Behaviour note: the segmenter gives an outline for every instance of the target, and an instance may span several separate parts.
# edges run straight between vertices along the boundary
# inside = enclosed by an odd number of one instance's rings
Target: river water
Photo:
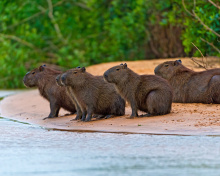
[[[204,136],[185,136],[163,135],[127,134],[95,133],[84,133],[57,131],[45,129],[40,127],[11,120],[4,118],[0,118],[0,176],[70,176],[133,176],[146,176],[150,175],[157,176],[175,176],[179,175],[208,176],[220,176],[220,137]]]

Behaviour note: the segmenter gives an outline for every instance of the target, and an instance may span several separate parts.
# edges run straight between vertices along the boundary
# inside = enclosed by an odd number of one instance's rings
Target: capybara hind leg
[[[210,82],[211,89],[212,95],[212,102],[215,103],[220,104],[220,75],[216,75],[214,76],[213,76]]]
[[[151,117],[153,115],[149,113],[145,114],[140,115],[140,117]]]
[[[93,117],[93,118],[100,119],[104,118],[105,116],[106,115],[101,115],[95,114]]]
[[[160,97],[158,97],[158,95],[156,91],[152,91],[148,94],[147,101],[147,110],[148,114],[151,114],[151,116],[155,115],[160,114],[160,111],[162,111],[162,107],[160,107],[160,104],[163,102],[160,102],[162,98]]]

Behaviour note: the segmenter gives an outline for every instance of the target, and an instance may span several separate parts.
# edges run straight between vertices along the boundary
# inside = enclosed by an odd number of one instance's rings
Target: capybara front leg
[[[92,108],[88,108],[88,114],[86,120],[85,119],[86,122],[91,121],[92,115],[92,111],[93,113]]]
[[[50,112],[49,116],[43,119],[44,120],[48,118],[51,118],[58,117],[59,112],[60,108],[60,106],[59,106],[54,102],[50,102]]]
[[[75,119],[73,120],[80,120],[82,117],[82,113],[81,109],[77,104],[76,108],[77,112],[77,115]]]
[[[138,109],[137,111],[137,106],[135,102],[136,101],[131,101],[132,114],[131,114],[130,118],[138,117],[138,111],[137,113]]]
[[[82,115],[81,121],[85,121],[87,113],[87,111],[85,110],[83,110]]]

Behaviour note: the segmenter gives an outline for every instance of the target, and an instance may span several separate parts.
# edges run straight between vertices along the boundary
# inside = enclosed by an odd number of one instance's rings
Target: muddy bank
[[[173,103],[171,114],[154,117],[146,117],[142,118],[128,119],[131,113],[130,107],[126,107],[126,115],[109,119],[97,120],[92,120],[91,122],[69,121],[77,115],[72,115],[62,116],[69,112],[62,110],[60,112],[61,117],[51,119],[41,120],[49,114],[49,103],[40,96],[37,90],[33,90],[10,96],[1,101],[0,108],[1,116],[21,121],[39,125],[43,127],[63,130],[80,131],[89,131],[112,132],[138,133],[155,134],[170,134],[193,135],[220,135],[220,105],[212,104],[187,104]],[[126,62],[129,67],[140,74],[153,74],[153,68],[160,63],[165,61],[165,59],[160,60],[140,61]],[[122,62],[117,62],[115,63],[109,63],[96,65],[88,67],[87,71],[96,75],[100,75],[110,67]],[[200,68],[195,68],[196,65],[189,59],[182,59],[184,65],[195,70],[203,70]],[[171,61],[176,59],[167,59]],[[213,66],[218,68],[218,65]]]

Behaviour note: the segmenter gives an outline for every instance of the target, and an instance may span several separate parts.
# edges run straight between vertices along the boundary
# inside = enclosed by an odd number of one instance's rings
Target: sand
[[[50,110],[48,102],[40,96],[38,90],[34,90],[30,90],[4,98],[0,104],[0,110],[1,116],[15,120],[32,124],[38,125],[45,128],[51,129],[84,132],[100,132],[123,133],[157,134],[187,135],[220,135],[220,105],[216,104],[205,104],[195,103],[193,104],[173,103],[171,113],[163,116],[147,117],[128,119],[131,113],[131,109],[128,105],[126,108],[126,112],[124,116],[107,119],[98,120],[94,119],[91,122],[69,121],[75,118],[76,115],[64,115],[69,112],[62,110],[60,112],[60,117],[51,119],[41,120],[48,115]],[[160,60],[136,61],[127,61],[128,67],[140,74],[153,74],[154,69],[158,64],[168,60],[177,60],[175,59],[158,59]],[[95,75],[102,75],[107,69],[122,62],[115,62],[113,63],[105,63],[91,66],[87,68],[87,71]],[[198,66],[188,58],[182,58],[183,64],[197,71],[205,69],[196,67]],[[216,68],[220,66],[217,61],[216,65],[216,58],[209,58],[209,65]],[[138,113],[142,115],[142,112]]]

